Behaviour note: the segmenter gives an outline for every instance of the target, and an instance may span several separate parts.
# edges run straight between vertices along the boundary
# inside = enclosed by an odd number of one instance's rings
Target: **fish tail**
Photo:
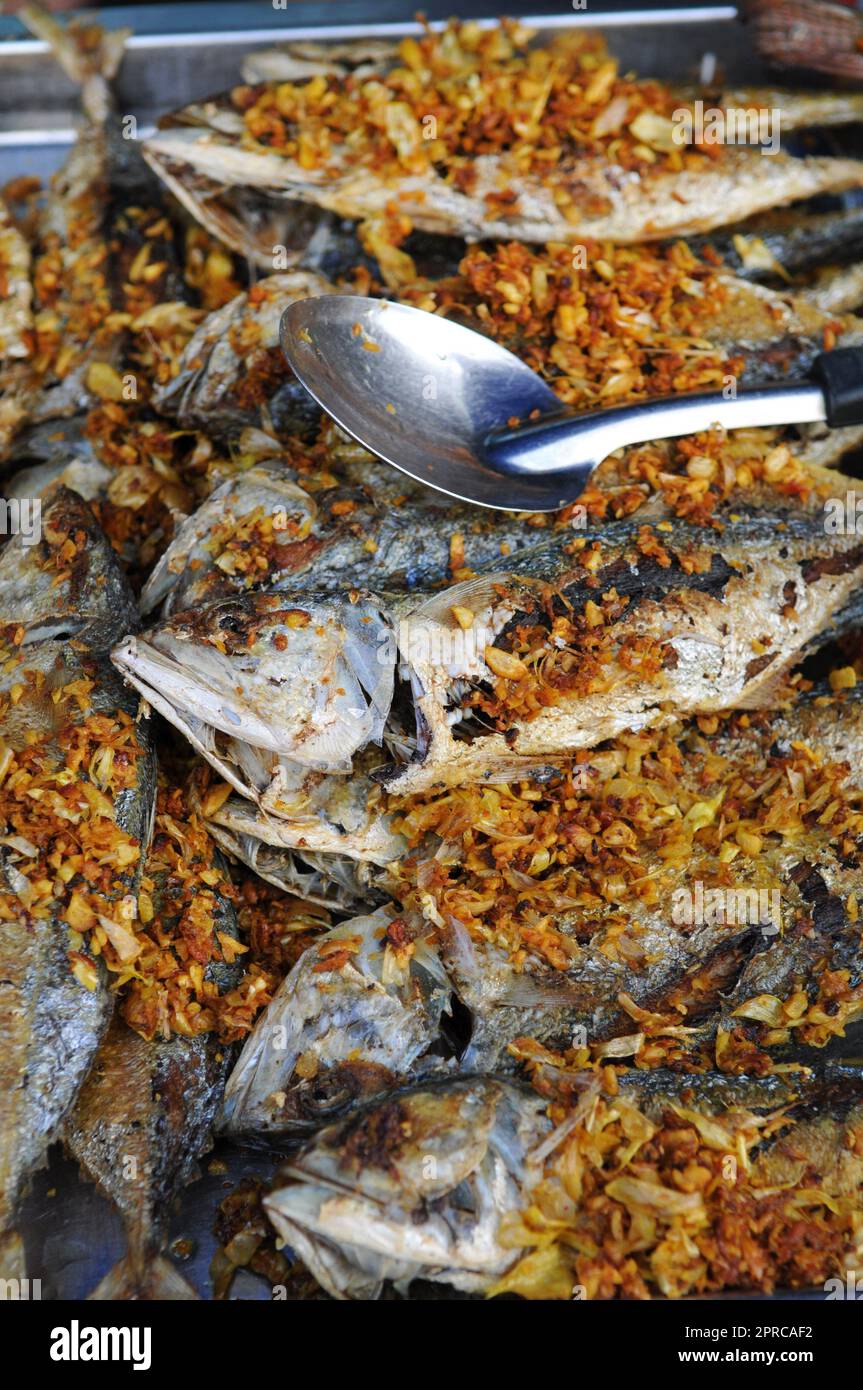
[[[143,1264],[127,1254],[108,1272],[89,1296],[90,1301],[171,1301],[196,1300],[200,1297],[175,1266],[165,1256],[157,1255],[149,1258]]]
[[[26,1265],[24,1248],[22,1239],[18,1232],[13,1230],[0,1233],[0,1278],[7,1280],[23,1280],[26,1276]]]
[[[97,43],[84,47],[76,41],[75,31],[67,28],[37,3],[28,3],[20,9],[17,16],[34,35],[48,43],[54,57],[66,75],[82,88],[82,104],[87,115],[98,124],[104,120],[106,112],[107,86],[116,75],[122,61],[126,41],[132,31],[124,29],[99,32]]]

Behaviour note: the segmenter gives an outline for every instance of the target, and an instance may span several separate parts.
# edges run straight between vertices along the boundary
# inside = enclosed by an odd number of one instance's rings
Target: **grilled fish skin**
[[[537,530],[518,517],[479,514],[476,508],[444,501],[428,491],[422,499],[406,499],[397,507],[383,507],[367,489],[341,485],[310,493],[289,477],[278,462],[256,466],[222,484],[180,528],[153,571],[141,595],[141,612],[147,614],[161,603],[163,616],[216,602],[234,593],[258,590],[299,592],[307,585],[317,593],[346,588],[426,589],[449,578],[453,568],[478,569],[536,543]],[[454,564],[453,541],[458,545]]]
[[[658,1289],[669,1296],[725,1285],[773,1284],[779,1275],[804,1284],[813,1278],[805,1259],[797,1266],[798,1239],[774,1250],[769,1236],[731,1271],[716,1254],[715,1232],[729,1229],[726,1203],[690,1194],[688,1207],[700,1209],[690,1242],[679,1246],[676,1279],[664,1269],[681,1193],[657,1157],[691,1128],[690,1154],[708,1133],[706,1148],[739,1155],[743,1144],[752,1151],[734,1189],[737,1202],[762,1202],[778,1189],[792,1191],[802,1182],[823,1196],[836,1221],[818,1273],[825,1278],[843,1255],[853,1264],[861,1166],[859,1147],[863,1124],[863,1090],[858,1069],[830,1066],[810,1076],[755,1078],[683,1077],[660,1073],[618,1073],[616,1094],[603,1097],[594,1073],[573,1074],[561,1124],[553,1130],[533,1091],[493,1076],[478,1075],[406,1089],[323,1131],[284,1166],[263,1205],[274,1225],[328,1292],[338,1298],[375,1299],[388,1279],[401,1291],[417,1276],[475,1292],[513,1291],[531,1297],[570,1298],[576,1282],[597,1284],[590,1298],[620,1295],[621,1279],[596,1279],[608,1235],[589,1213],[639,1210],[654,1217],[630,1258],[640,1272],[639,1297]],[[606,1166],[595,1137],[585,1164],[595,1179],[589,1204],[571,1174],[584,1171],[575,1152],[591,1121],[609,1138],[614,1121],[623,1121],[621,1142]],[[566,1255],[543,1265],[528,1215],[540,1203],[542,1230],[564,1229],[574,1237]],[[793,1208],[773,1219],[786,1238],[799,1218]],[[545,1094],[561,1093],[564,1078],[556,1072]],[[529,1255],[519,1247],[519,1238],[532,1241]]]
[[[850,615],[863,561],[854,537],[844,538],[838,553],[831,550],[816,519],[786,520],[778,548],[776,525],[764,514],[730,525],[717,546],[686,526],[661,533],[671,563],[654,567],[637,537],[638,527],[616,526],[602,543],[602,559],[585,581],[562,550],[542,547],[517,557],[515,583],[484,575],[455,586],[415,608],[401,625],[398,641],[409,662],[419,738],[412,763],[385,775],[388,789],[402,793],[441,782],[453,785],[541,765],[565,751],[591,746],[628,728],[660,727],[669,717],[730,708],[759,708],[773,697],[777,681],[844,608]],[[457,724],[469,716],[470,700],[461,681],[474,688],[487,679],[478,668],[444,669],[435,652],[452,650],[456,628],[455,607],[480,615],[487,631],[502,633],[490,645],[506,648],[506,635],[525,622],[540,585],[551,584],[575,613],[586,611],[602,621],[586,604],[614,588],[620,596],[633,595],[615,636],[631,635],[637,643],[651,635],[676,653],[678,664],[645,681],[641,674],[613,676],[615,657],[596,687],[570,703],[565,700],[494,733],[479,729],[461,741]],[[497,688],[509,690],[522,676],[504,661],[512,676],[499,676]],[[768,641],[760,657],[753,655],[751,633],[757,628]],[[486,644],[481,662],[488,668],[496,659]],[[677,571],[689,568],[688,556],[700,555],[690,576]],[[793,585],[793,615],[788,606]]]
[[[404,932],[405,923],[385,907],[368,916],[359,917],[328,932],[306,950],[260,1018],[245,1045],[228,1082],[220,1122],[222,1131],[248,1140],[290,1142],[337,1118],[364,1100],[393,1090],[408,1077],[418,1078],[444,1065],[440,1056],[427,1055],[438,1042],[442,1013],[449,1005],[450,985],[435,951],[422,937],[411,940]]]
[[[185,427],[197,424],[212,430],[227,430],[260,421],[262,403],[277,430],[286,416],[310,423],[321,413],[283,363],[279,343],[279,321],[286,308],[296,300],[336,292],[336,286],[310,271],[296,270],[288,273],[271,275],[211,313],[192,336],[182,356],[178,374],[153,394],[154,406]]]
[[[499,1221],[520,1206],[530,1152],[550,1129],[542,1101],[525,1087],[493,1077],[474,1077],[407,1089],[367,1106],[319,1133],[309,1146],[283,1168],[264,1206],[278,1233],[300,1257],[329,1294],[337,1298],[376,1299],[388,1278],[403,1288],[420,1275],[466,1291],[480,1291],[495,1281],[513,1261],[513,1251],[502,1247],[496,1238]]]
[[[118,635],[137,623],[135,602],[116,556],[84,500],[75,492],[61,484],[56,486],[38,512],[31,512],[30,537],[23,528],[7,544],[0,555],[0,626],[22,625],[25,630],[20,647],[49,640],[76,639],[100,651],[114,643]]]
[[[708,736],[695,725],[670,733],[684,759],[670,786],[693,826],[741,816],[761,847],[753,858],[730,836],[731,856],[717,857],[718,846],[699,840],[672,858],[664,827],[677,823],[658,813],[652,830],[627,816],[628,796],[639,797],[640,782],[624,791],[619,768],[636,748],[645,759],[644,787],[653,786],[651,754],[639,740],[600,750],[580,765],[580,780],[559,790],[567,805],[592,807],[596,825],[610,823],[639,847],[637,861],[625,858],[599,871],[577,857],[566,861],[589,877],[585,887],[551,887],[545,905],[537,897],[543,880],[514,873],[513,903],[520,883],[534,909],[514,908],[527,929],[525,958],[517,968],[499,942],[502,923],[479,908],[480,935],[471,935],[459,920],[450,889],[464,889],[467,913],[479,894],[505,903],[506,885],[471,884],[457,869],[449,879],[442,867],[486,853],[483,826],[494,825],[494,810],[480,795],[468,814],[470,846],[454,833],[449,841],[395,857],[380,885],[394,895],[411,921],[422,919],[439,929],[442,957],[454,989],[471,1018],[471,1031],[461,1064],[469,1070],[508,1069],[510,1047],[526,1035],[555,1048],[568,1048],[579,1032],[600,1055],[639,1058],[640,1065],[653,1065],[671,1052],[679,1061],[709,1053],[723,1069],[761,1071],[779,1058],[805,1056],[838,1036],[863,1015],[863,958],[852,905],[861,890],[853,811],[862,798],[857,771],[863,749],[863,698],[854,690],[839,700],[817,691],[746,726],[738,719]],[[806,825],[772,810],[765,827],[753,820],[753,794],[759,803],[786,784],[794,804],[805,808],[810,795],[837,808],[832,824],[809,812]],[[603,877],[613,878],[624,864],[636,884],[655,883],[653,897],[622,896],[620,886],[603,901]],[[708,908],[704,919],[678,917],[671,906],[699,882]],[[542,820],[557,794],[532,785],[525,805]],[[531,933],[547,909],[552,913],[554,964],[543,953],[543,937]],[[806,789],[793,753],[800,747],[823,773]],[[253,832],[256,820],[238,804],[226,819]],[[733,890],[733,907],[715,912],[710,897],[723,888]],[[258,817],[259,832],[277,841],[279,827],[269,817]],[[437,888],[423,887],[433,866]],[[529,833],[526,863],[537,847]],[[751,801],[738,803],[741,787]],[[512,829],[516,845],[526,836]]]
[[[274,229],[266,227],[266,210],[285,200],[305,202],[368,222],[385,217],[394,200],[401,215],[423,231],[460,234],[470,240],[516,236],[525,240],[577,242],[585,236],[624,243],[705,230],[805,196],[859,184],[861,174],[854,161],[797,160],[776,151],[767,159],[756,149],[723,145],[709,158],[677,145],[671,115],[684,98],[656,84],[620,83],[613,60],[583,71],[575,45],[553,40],[547,51],[524,56],[524,37],[505,27],[476,45],[462,42],[467,32],[453,25],[444,33],[400,44],[395,70],[355,84],[352,139],[332,107],[353,79],[318,73],[307,87],[272,82],[187,107],[173,114],[143,149],[152,166],[222,238],[263,265],[271,265]],[[499,127],[502,103],[507,116],[502,138],[460,136],[463,117],[425,140],[417,112],[445,109],[453,97],[452,84],[470,80],[490,124]],[[779,105],[785,131],[804,124],[851,120],[860,103],[827,97],[751,92],[731,94],[759,110],[766,101]],[[542,170],[529,160],[545,127],[557,138],[556,161]],[[513,84],[529,65],[538,96],[526,104]],[[256,197],[254,224],[248,232],[242,221],[243,200],[251,193]],[[620,162],[608,145],[632,144],[632,160]],[[386,123],[375,113],[373,93],[381,94],[390,112]],[[563,117],[564,92],[587,105]]]
[[[13,632],[0,681],[4,759],[0,979],[3,1084],[0,1088],[0,1267],[8,1278],[21,1271],[23,1255],[13,1228],[16,1207],[30,1172],[39,1165],[76,1096],[110,1018],[113,1000],[104,966],[83,934],[98,912],[113,920],[116,901],[134,893],[152,821],[156,773],[146,726],[132,724],[137,706],[106,660],[104,651],[135,606],[105,539],[99,537],[85,504],[72,494],[62,494],[46,511],[41,545],[27,546],[15,536],[0,557],[0,602],[5,644]],[[84,772],[67,759],[78,742],[87,755]],[[45,587],[57,560],[52,605]]]
[[[30,1173],[40,1165],[83,1081],[110,1017],[112,1002],[102,975],[94,989],[84,987],[70,970],[70,935],[62,922],[50,918],[38,923],[35,931],[23,913],[4,922],[0,951],[3,981],[0,991],[0,1034],[5,1062],[0,1115],[2,1138],[0,1145],[0,1271],[5,1279],[25,1275],[23,1244],[14,1229],[15,1212]],[[2,897],[14,908],[16,877],[11,879],[4,864]]]
[[[820,266],[853,263],[863,255],[863,207],[851,206],[824,213],[814,213],[794,208],[759,215],[739,225],[689,239],[690,248],[697,254],[718,255],[729,272],[742,279],[762,281],[776,285],[795,280]]]

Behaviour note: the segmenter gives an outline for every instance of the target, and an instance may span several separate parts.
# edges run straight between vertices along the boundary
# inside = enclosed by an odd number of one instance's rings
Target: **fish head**
[[[44,502],[38,497],[15,500],[16,510],[7,502],[6,519],[14,532],[0,555],[0,627],[24,629],[16,646],[29,646],[47,640],[77,639],[93,647],[105,647],[136,625],[137,613],[119,562],[86,501],[63,485],[56,487]]]
[[[434,949],[422,938],[410,940],[404,930],[405,923],[385,907],[369,915],[354,918],[333,929],[308,948],[284,982],[246,1042],[226,1089],[222,1124],[230,1133],[261,1136],[298,1137],[351,1110],[361,1101],[395,1089],[438,1041],[441,1015],[449,1002],[449,984]]]
[[[260,593],[219,602],[200,611],[184,611],[139,638],[127,638],[115,648],[111,658],[129,681],[169,720],[181,727],[187,716],[257,748],[267,749],[304,766],[325,772],[349,772],[354,754],[369,742],[380,742],[392,696],[394,663],[388,622],[372,599],[320,601],[305,596],[296,607],[288,596]]]
[[[516,1085],[493,1077],[468,1077],[398,1092],[329,1127],[282,1170],[264,1205],[279,1234],[295,1249],[326,1289],[337,1297],[375,1297],[385,1278],[405,1283],[419,1275],[442,1278],[463,1290],[487,1288],[518,1256],[498,1242],[501,1217],[519,1205],[528,1176],[530,1151],[550,1127],[540,1098]]]
[[[312,496],[288,477],[284,466],[274,462],[258,465],[219,486],[192,516],[185,521],[155,567],[141,594],[141,611],[146,614],[166,599],[165,613],[203,606],[245,589],[267,587],[267,575],[310,564],[318,547],[311,533],[319,510]]]

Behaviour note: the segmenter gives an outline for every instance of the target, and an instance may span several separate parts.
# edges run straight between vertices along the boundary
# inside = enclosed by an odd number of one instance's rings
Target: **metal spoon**
[[[284,354],[298,379],[335,421],[373,453],[419,481],[459,499],[506,511],[553,511],[577,499],[599,462],[625,445],[696,433],[716,425],[729,429],[827,420],[831,426],[863,422],[863,348],[839,349],[816,358],[814,380],[742,389],[729,399],[720,393],[696,393],[578,414],[566,411],[548,385],[519,359],[484,336],[437,315],[383,300],[356,296],[327,295],[294,302],[282,316],[280,334]]]

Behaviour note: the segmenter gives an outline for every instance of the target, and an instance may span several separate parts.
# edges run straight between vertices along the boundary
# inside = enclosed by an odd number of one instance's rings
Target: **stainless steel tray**
[[[358,36],[404,35],[417,32],[413,0],[381,0],[370,18],[367,0],[344,0],[329,5],[292,3],[283,11],[266,4],[183,4],[101,9],[97,19],[105,26],[134,28],[117,86],[119,111],[136,116],[140,134],[153,126],[161,113],[228,88],[238,80],[240,65],[247,53],[283,41],[310,39],[326,43]],[[766,78],[737,19],[736,6],[673,6],[642,10],[591,0],[589,12],[536,4],[434,2],[423,7],[433,20],[453,12],[491,24],[499,13],[523,17],[540,32],[575,27],[601,27],[622,64],[643,73],[685,81],[697,78],[707,54],[729,82],[742,83]],[[124,1251],[120,1217],[92,1185],[80,1179],[75,1165],[54,1149],[48,1167],[34,1177],[21,1222],[31,1279],[40,1280],[43,1299],[77,1300],[86,1297]],[[23,36],[19,22],[0,15],[0,184],[21,174],[49,175],[61,162],[74,136],[77,91],[60,73],[43,43]],[[271,1174],[275,1158],[221,1143],[201,1161],[201,1177],[180,1196],[168,1242],[187,1241],[191,1252],[181,1270],[204,1298],[211,1297],[208,1267],[216,1246],[213,1228],[218,1203],[241,1178]],[[265,1300],[271,1296],[265,1281],[244,1272],[235,1277],[232,1298]],[[863,1050],[849,1039],[845,1046],[826,1048],[825,1057]],[[821,1289],[807,1292],[777,1293],[773,1298],[824,1298]]]

